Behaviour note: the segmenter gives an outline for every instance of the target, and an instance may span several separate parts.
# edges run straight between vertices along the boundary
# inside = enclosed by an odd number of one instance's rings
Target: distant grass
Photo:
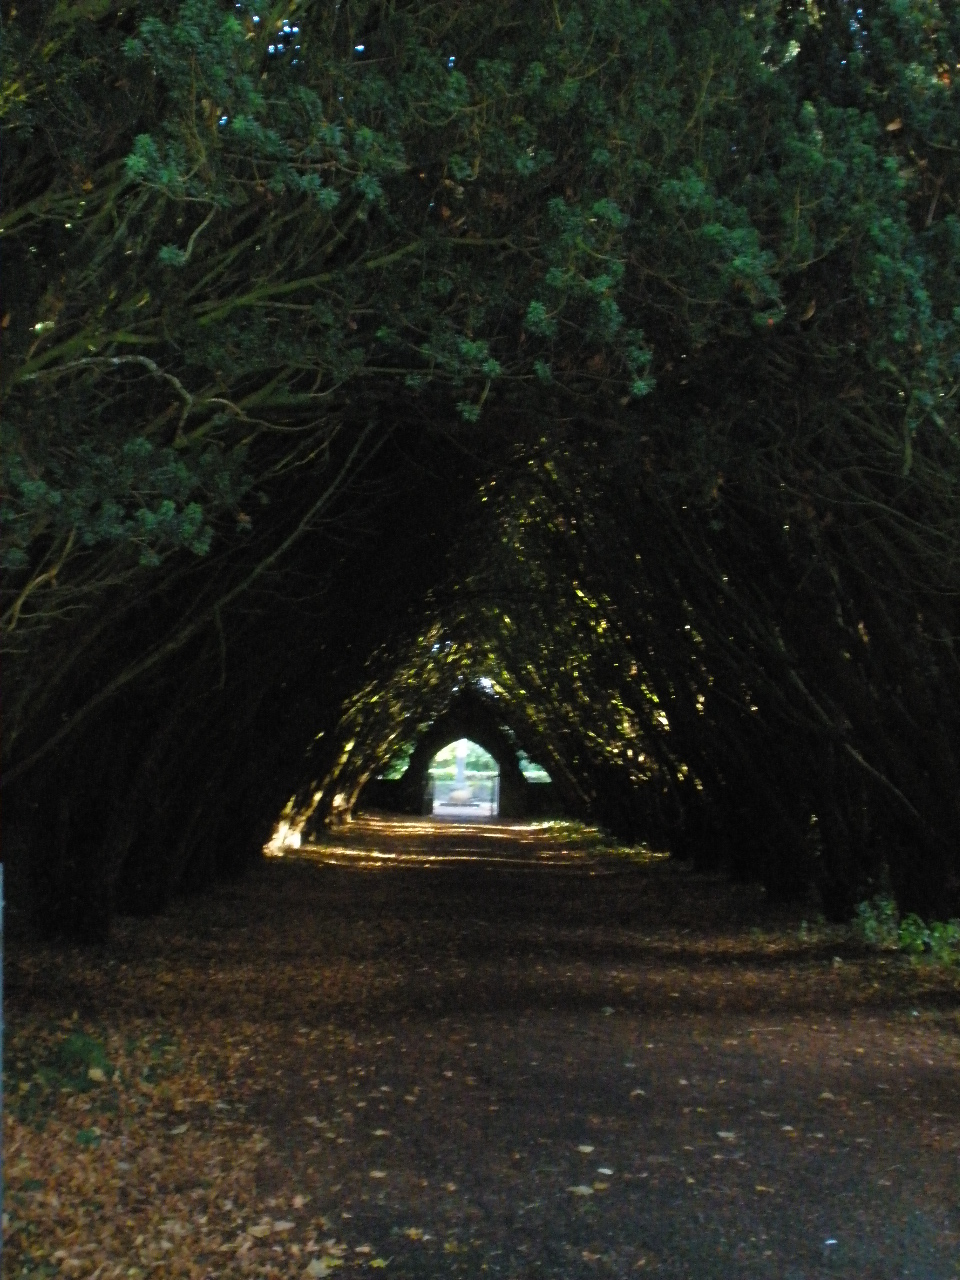
[[[529,824],[532,828],[543,831],[545,837],[573,848],[603,856],[624,858],[643,865],[666,861],[670,856],[669,852],[654,850],[645,842],[626,844],[600,827],[573,820],[548,820]]]
[[[580,821],[552,819],[529,823],[531,829],[543,832],[545,836],[557,841],[581,847],[595,847],[611,839],[597,827],[588,825]]]

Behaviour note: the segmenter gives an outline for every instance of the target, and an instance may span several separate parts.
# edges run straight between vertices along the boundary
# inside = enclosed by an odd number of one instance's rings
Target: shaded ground
[[[21,947],[8,958],[7,1276],[324,1276],[339,1268],[407,1277],[773,1277],[960,1277],[960,984],[955,976],[860,951],[842,930],[809,928],[765,910],[760,895],[659,861],[612,860],[565,831],[369,821],[355,825],[347,840],[266,862],[249,883],[179,907],[164,920],[122,921],[110,946],[96,953]]]

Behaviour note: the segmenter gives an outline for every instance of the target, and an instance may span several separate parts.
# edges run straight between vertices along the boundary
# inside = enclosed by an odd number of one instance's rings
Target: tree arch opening
[[[472,821],[496,817],[499,813],[500,769],[494,757],[478,744],[465,737],[451,742],[434,755],[428,768],[427,797],[430,801],[430,810],[435,817],[455,821]]]

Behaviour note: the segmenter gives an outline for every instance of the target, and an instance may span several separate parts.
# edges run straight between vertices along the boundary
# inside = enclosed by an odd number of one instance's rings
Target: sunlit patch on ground
[[[324,863],[373,869],[391,864],[405,866],[455,864],[496,867],[504,864],[516,867],[561,867],[588,868],[593,873],[622,869],[624,858],[650,864],[666,860],[668,854],[639,846],[626,848],[606,838],[597,828],[570,822],[506,822],[489,820],[473,823],[458,821],[454,824],[437,818],[409,818],[368,815],[334,829],[325,840],[292,844],[275,839],[265,850],[269,857],[296,856]]]

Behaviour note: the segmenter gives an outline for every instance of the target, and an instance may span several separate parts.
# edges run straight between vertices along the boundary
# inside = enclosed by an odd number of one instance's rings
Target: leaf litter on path
[[[858,1277],[883,1266],[929,1270],[959,1253],[949,1179],[960,1145],[958,980],[869,957],[833,933],[825,942],[769,920],[758,940],[741,926],[762,908],[745,892],[658,867],[578,877],[571,864],[528,872],[379,872],[325,867],[318,856],[262,868],[251,881],[150,921],[120,921],[113,941],[99,953],[12,943],[8,971],[5,1276],[201,1280],[261,1275],[293,1280],[367,1268],[403,1273],[405,1249],[417,1274],[471,1272],[522,1242],[524,1259],[568,1280],[608,1267],[748,1278],[797,1263],[814,1222],[841,1199],[861,1242],[831,1250],[831,1274]],[[759,1200],[764,1203],[763,1239],[752,1224]]]

